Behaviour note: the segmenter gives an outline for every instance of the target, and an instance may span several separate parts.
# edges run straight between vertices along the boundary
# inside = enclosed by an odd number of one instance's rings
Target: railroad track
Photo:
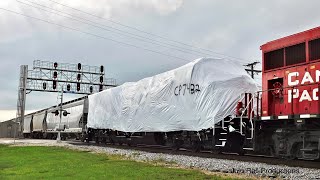
[[[92,141],[88,143],[79,141],[73,141],[69,144],[77,145],[98,146],[116,148],[121,149],[125,149],[136,150],[154,153],[160,153],[176,155],[183,155],[196,157],[209,158],[224,159],[241,161],[248,162],[253,162],[264,163],[274,165],[285,165],[289,167],[312,168],[316,169],[320,169],[320,161],[312,161],[300,160],[294,159],[296,160],[291,160],[276,158],[269,156],[250,154],[239,155],[231,153],[215,153],[208,151],[192,152],[191,150],[185,149],[180,148],[179,150],[175,150],[172,148],[167,146],[153,145],[148,145],[140,144],[133,146],[122,145],[102,144],[97,144]]]

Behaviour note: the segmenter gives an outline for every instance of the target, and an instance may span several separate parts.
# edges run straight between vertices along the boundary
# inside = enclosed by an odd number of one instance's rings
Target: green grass
[[[208,175],[196,170],[189,170],[156,166],[146,163],[137,162],[129,160],[124,160],[122,156],[117,156],[101,154],[95,154],[87,152],[77,151],[56,147],[12,147],[0,145],[0,179],[81,179],[226,179],[219,176]]]

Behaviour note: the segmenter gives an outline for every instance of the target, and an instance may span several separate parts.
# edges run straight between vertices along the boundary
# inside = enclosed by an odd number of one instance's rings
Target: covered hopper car
[[[84,97],[67,102],[63,103],[62,106],[63,112],[68,112],[67,116],[62,115],[60,120],[60,105],[51,107],[46,109],[29,114],[25,116],[24,121],[23,127],[24,127],[23,133],[24,137],[54,139],[57,137],[58,131],[62,132],[62,139],[71,138],[80,138],[83,132],[86,122],[87,107],[85,109],[86,102],[86,97]]]

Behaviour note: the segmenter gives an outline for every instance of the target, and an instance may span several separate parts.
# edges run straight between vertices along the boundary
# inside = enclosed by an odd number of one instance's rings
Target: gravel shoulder
[[[13,139],[0,139],[0,144],[4,144],[16,146],[55,146],[64,147],[75,150],[84,151],[89,151],[93,153],[100,153],[116,155],[121,155],[124,159],[128,159],[137,161],[148,162],[158,165],[163,165],[174,168],[198,169],[207,174],[218,174],[222,176],[237,178],[245,178],[262,179],[266,178],[289,179],[320,179],[320,169],[316,169],[293,167],[278,165],[272,165],[263,163],[249,162],[244,162],[233,160],[218,159],[212,158],[195,157],[183,155],[178,155],[158,153],[152,153],[143,151],[126,149],[121,149],[106,147],[83,145],[77,145],[69,144],[72,142],[65,141],[58,143],[54,140],[19,139],[14,141]]]

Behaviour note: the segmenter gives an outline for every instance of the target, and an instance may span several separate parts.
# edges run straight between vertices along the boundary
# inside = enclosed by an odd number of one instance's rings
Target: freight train
[[[177,69],[135,82],[126,83],[120,86],[110,89],[71,102],[63,103],[63,109],[70,112],[71,118],[64,118],[59,127],[55,126],[57,121],[53,112],[59,107],[53,107],[26,116],[24,123],[24,135],[42,138],[53,138],[59,129],[68,136],[73,135],[85,141],[93,140],[97,143],[111,143],[132,145],[141,144],[153,144],[170,146],[175,149],[186,148],[198,151],[204,149],[219,152],[232,152],[242,154],[248,151],[255,153],[290,159],[298,158],[308,160],[315,160],[320,158],[320,102],[319,98],[320,78],[320,27],[312,29],[266,43],[260,47],[262,51],[262,89],[258,90],[254,82],[238,64],[232,61],[203,58],[194,61]],[[74,112],[70,111],[75,108]]]

